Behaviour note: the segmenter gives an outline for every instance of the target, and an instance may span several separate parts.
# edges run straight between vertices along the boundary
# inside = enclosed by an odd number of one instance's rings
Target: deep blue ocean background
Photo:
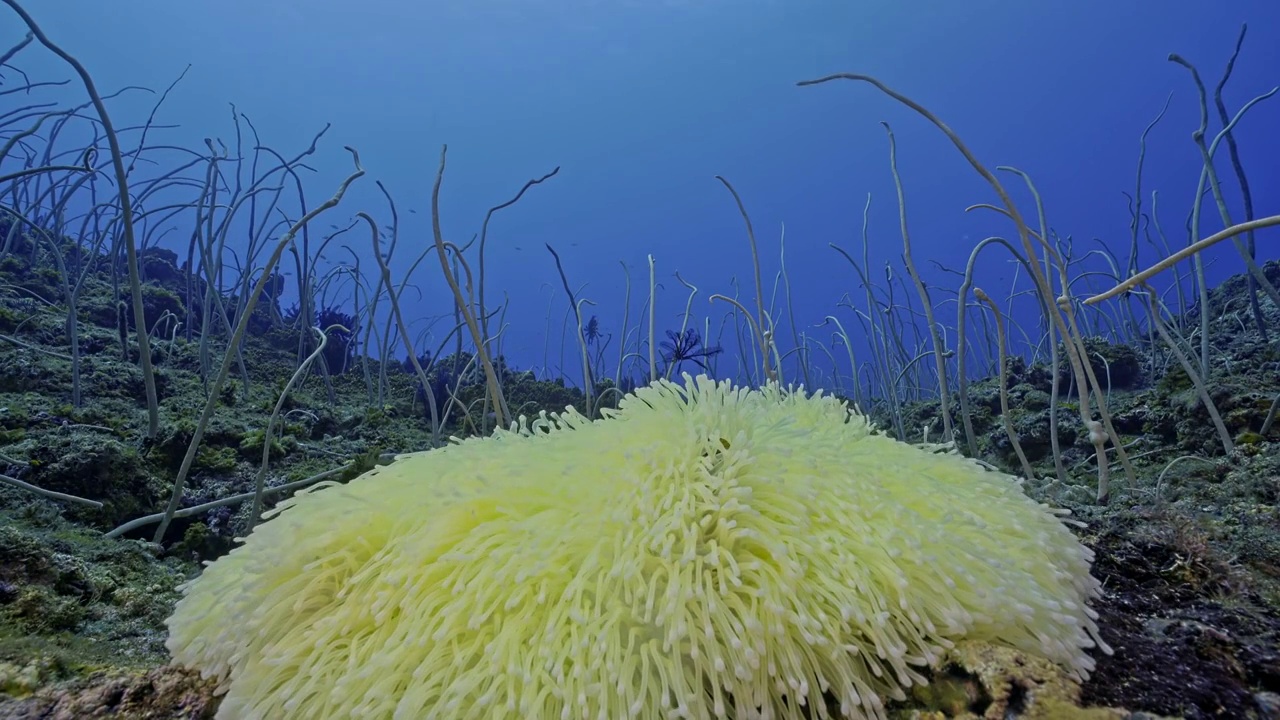
[[[1139,135],[1173,93],[1168,113],[1148,136],[1143,195],[1159,190],[1161,221],[1174,247],[1181,247],[1202,161],[1190,135],[1200,120],[1190,73],[1166,59],[1174,51],[1196,64],[1212,88],[1246,22],[1249,34],[1224,97],[1233,111],[1280,79],[1280,2],[1122,2],[1095,0],[904,2],[725,0],[599,0],[438,2],[314,0],[308,3],[41,0],[27,6],[51,37],[87,65],[104,94],[131,84],[161,90],[192,65],[160,109],[153,143],[202,148],[206,136],[232,143],[231,103],[253,121],[264,143],[289,156],[301,151],[325,122],[334,124],[308,162],[307,195],[312,204],[330,196],[352,165],[343,145],[357,147],[369,173],[318,226],[344,225],[359,209],[391,222],[373,179],[384,183],[400,204],[402,231],[396,276],[430,239],[429,196],[442,143],[450,146],[442,196],[445,237],[461,244],[478,231],[487,209],[511,198],[523,183],[560,165],[560,173],[492,220],[489,247],[489,305],[510,299],[503,350],[513,366],[580,378],[570,327],[567,355],[560,350],[566,304],[547,242],[560,252],[567,275],[607,333],[621,325],[625,265],[630,270],[632,327],[644,309],[648,253],[658,265],[658,329],[679,327],[688,294],[673,272],[699,287],[693,315],[718,321],[728,307],[706,304],[710,292],[732,293],[736,277],[746,303],[754,301],[746,236],[733,200],[713,176],[725,175],[743,196],[759,237],[767,294],[779,265],[779,234],[784,223],[796,325],[830,347],[830,328],[816,328],[846,293],[862,294],[852,270],[827,244],[837,243],[859,256],[862,206],[871,193],[871,266],[898,265],[902,247],[882,120],[894,125],[917,262],[928,282],[954,289],[958,282],[929,261],[960,270],[977,240],[1013,229],[993,213],[964,213],[964,208],[996,197],[937,130],[869,86],[847,82],[798,89],[795,82],[836,72],[870,73],[932,109],[956,130],[988,166],[1012,165],[1031,173],[1045,199],[1051,227],[1074,238],[1080,255],[1104,242],[1123,258],[1130,238],[1126,193],[1134,190]],[[1280,97],[1257,105],[1235,130],[1259,216],[1280,210]],[[433,259],[414,276],[423,296],[406,295],[406,310],[419,321],[452,312],[452,300]],[[128,92],[109,104],[118,127],[144,122],[156,96]],[[73,78],[70,70],[42,49],[30,48],[20,64],[35,79]],[[993,252],[978,282],[1001,299],[1008,291],[1013,266]],[[1244,269],[1229,242],[1209,254],[1211,283]],[[1243,217],[1225,151],[1218,162],[1237,221]],[[1260,260],[1280,255],[1276,229],[1258,233]],[[6,13],[0,31],[6,45],[21,38],[19,22]],[[1222,228],[1216,211],[1206,203],[1202,236]],[[783,351],[791,345],[786,305],[779,305]],[[1026,214],[1034,213],[1024,190],[1009,177]],[[1159,259],[1144,241],[1140,265]],[[368,253],[365,233],[357,232],[352,247]],[[82,100],[84,90],[73,81],[66,97]],[[735,354],[732,332],[721,340]]]

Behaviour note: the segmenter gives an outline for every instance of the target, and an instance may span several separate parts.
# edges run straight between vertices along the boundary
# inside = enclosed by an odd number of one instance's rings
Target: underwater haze
[[[728,306],[706,304],[714,291],[752,302],[751,258],[741,217],[717,174],[734,184],[755,224],[767,294],[772,297],[783,227],[796,331],[827,340],[831,327],[818,328],[843,296],[860,290],[854,270],[827,243],[837,243],[860,258],[862,211],[870,193],[870,271],[878,277],[890,261],[898,273],[902,247],[883,120],[895,129],[916,261],[927,284],[955,284],[936,264],[960,270],[978,239],[1013,230],[993,213],[963,210],[996,197],[942,136],[921,118],[868,87],[846,82],[800,89],[795,82],[838,72],[870,73],[933,110],[989,165],[1011,165],[1030,173],[1045,201],[1050,225],[1084,253],[1104,245],[1125,258],[1139,137],[1172,95],[1167,114],[1147,137],[1144,195],[1159,190],[1165,232],[1178,247],[1203,161],[1190,136],[1199,123],[1195,89],[1187,71],[1166,59],[1177,51],[1215,84],[1245,22],[1249,32],[1225,95],[1231,109],[1272,88],[1280,65],[1280,4],[1272,2],[942,2],[707,0],[649,2],[481,0],[477,2],[319,1],[307,3],[40,0],[32,9],[52,36],[90,68],[103,92],[134,84],[161,90],[191,66],[157,113],[156,141],[198,147],[204,137],[234,142],[231,104],[253,122],[263,142],[289,157],[331,122],[304,177],[308,199],[326,199],[351,167],[342,145],[356,147],[370,178],[383,182],[399,206],[403,247],[393,268],[397,277],[430,239],[430,192],[442,144],[450,146],[440,209],[445,237],[461,245],[478,231],[487,209],[510,199],[527,180],[562,169],[491,221],[487,250],[489,307],[509,299],[501,350],[513,366],[580,379],[562,284],[546,243],[559,252],[567,278],[605,332],[618,333],[629,271],[633,325],[646,309],[647,255],[653,254],[659,284],[656,331],[681,327],[688,292],[673,273],[699,288],[691,316],[717,322]],[[1234,130],[1256,199],[1275,198],[1280,184],[1280,101],[1260,103]],[[452,300],[434,259],[418,270],[404,305],[421,330],[429,317],[451,316]],[[385,199],[365,180],[317,228],[340,227],[361,208],[389,223]],[[157,99],[150,93],[126,93],[111,103],[119,124],[141,123]],[[1003,296],[1014,279],[1012,262],[983,263],[978,283]],[[22,67],[42,77],[67,77],[66,68],[45,52],[27,52]],[[1236,270],[1235,251],[1225,242],[1208,255],[1211,283]],[[1162,256],[1143,241],[1138,262],[1144,267]],[[17,22],[5,19],[6,42],[22,36]],[[419,341],[436,346],[450,320]],[[737,350],[728,331],[707,340]],[[336,266],[352,258],[331,248],[328,260]],[[363,230],[349,244],[368,256]],[[1267,239],[1258,252],[1274,258],[1277,245]],[[1234,180],[1224,190],[1238,204]]]
[[[0,717],[256,719],[376,717],[888,718],[1280,718],[1280,1],[487,0],[252,2],[245,0],[0,0]]]

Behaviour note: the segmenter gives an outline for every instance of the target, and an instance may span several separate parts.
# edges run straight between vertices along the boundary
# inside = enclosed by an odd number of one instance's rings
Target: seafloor
[[[1078,534],[1095,552],[1105,595],[1096,603],[1104,638],[1114,649],[1082,687],[1069,682],[1043,662],[998,648],[964,646],[934,676],[935,682],[892,710],[894,717],[1077,718],[1280,718],[1280,421],[1260,433],[1280,391],[1280,330],[1265,341],[1251,322],[1226,316],[1211,323],[1215,370],[1209,390],[1235,440],[1236,452],[1226,455],[1186,374],[1153,348],[1092,343],[1098,371],[1109,375],[1111,411],[1139,473],[1134,486],[1117,473],[1109,506],[1094,504],[1091,448],[1069,422],[1073,409],[1064,406],[1061,435],[1072,482],[1028,482],[1029,494],[1069,508],[1088,525]],[[48,490],[101,500],[99,509],[52,501],[0,483],[0,718],[209,718],[218,706],[209,684],[166,664],[163,622],[177,598],[175,585],[227,550],[248,513],[244,506],[226,507],[176,520],[162,546],[149,543],[151,525],[121,539],[104,539],[104,531],[162,507],[204,401],[198,344],[178,333],[153,347],[164,413],[158,438],[145,443],[142,376],[121,348],[113,290],[105,278],[91,275],[80,298],[84,401],[78,409],[69,402],[70,369],[63,315],[37,298],[56,296],[57,276],[11,255],[0,262],[0,466],[5,474]],[[271,485],[301,479],[356,459],[365,468],[381,454],[423,448],[429,437],[411,376],[392,366],[386,404],[371,408],[363,372],[311,378],[291,395],[283,438],[272,442]],[[262,451],[264,421],[297,363],[297,336],[269,321],[250,338],[246,351],[254,383],[233,382],[197,456],[184,507],[214,500],[250,489]],[[1049,372],[1045,367],[1016,364],[1011,382],[1015,427],[1039,474],[1053,476],[1047,440]],[[974,417],[984,459],[1011,470],[1016,466],[998,419],[997,385],[989,380],[973,386]],[[555,410],[575,401],[575,390],[508,370],[507,394],[513,408]],[[182,274],[163,251],[148,255],[148,316],[181,306]],[[1237,276],[1214,290],[1210,308],[1244,308],[1245,282]],[[909,407],[909,427],[922,427],[939,411],[934,403]],[[464,435],[478,418],[454,416],[449,431]],[[1266,306],[1268,327],[1280,329],[1280,309]],[[1280,282],[1280,264],[1271,262],[1265,272]],[[477,385],[462,390],[475,398],[484,391]]]

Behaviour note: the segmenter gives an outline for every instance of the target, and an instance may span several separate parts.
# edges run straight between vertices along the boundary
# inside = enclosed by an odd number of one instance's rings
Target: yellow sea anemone
[[[749,390],[686,375],[684,385],[664,381],[628,396],[608,419],[592,421],[573,411],[521,421],[519,429],[402,457],[345,485],[328,485],[288,500],[242,544],[190,583],[168,624],[174,659],[222,681],[221,718],[526,718],[531,719],[884,717],[884,700],[900,697],[959,638],[1003,643],[1054,660],[1081,677],[1093,667],[1086,650],[1097,641],[1094,616],[1085,604],[1099,588],[1089,573],[1091,556],[1049,508],[1027,499],[1014,479],[955,456],[904,444],[874,433],[866,419],[836,399],[777,389]]]

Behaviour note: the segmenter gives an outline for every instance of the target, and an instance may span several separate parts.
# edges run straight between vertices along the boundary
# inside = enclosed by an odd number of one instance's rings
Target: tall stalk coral
[[[829,717],[884,718],[886,700],[901,697],[961,638],[1001,643],[1050,658],[1081,677],[1094,667],[1087,650],[1098,642],[1095,617],[1086,604],[1099,588],[1089,573],[1091,556],[1049,508],[1027,499],[1014,480],[963,458],[893,441],[837,399],[767,387],[753,391],[686,375],[683,385],[660,379],[594,421],[574,412],[522,420],[510,430],[399,458],[345,485],[328,484],[284,502],[246,541],[190,583],[168,624],[174,659],[222,682],[220,717],[771,718]]]

